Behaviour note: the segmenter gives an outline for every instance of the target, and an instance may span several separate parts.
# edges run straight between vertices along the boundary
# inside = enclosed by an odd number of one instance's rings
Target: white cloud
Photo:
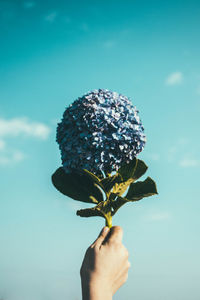
[[[111,40],[107,40],[109,41],[105,41],[103,44],[103,47],[109,49],[114,47],[116,43],[114,42],[116,41]]]
[[[25,1],[24,3],[24,7],[28,9],[32,8],[37,4],[33,1]]]
[[[160,155],[157,153],[149,153],[148,156],[151,160],[156,161],[160,160]]]
[[[8,165],[16,163],[22,161],[26,156],[24,153],[18,150],[11,148],[7,145],[7,139],[11,138],[20,137],[33,137],[39,139],[45,140],[48,138],[50,131],[49,127],[42,123],[37,122],[33,122],[29,120],[26,118],[20,118],[6,119],[0,118],[0,165]]]
[[[181,84],[183,80],[183,76],[182,72],[178,71],[173,73],[172,73],[167,77],[165,82],[167,86],[168,85],[176,85]]]
[[[189,139],[188,139],[184,137],[177,139],[176,143],[173,145],[168,149],[167,158],[169,162],[173,162],[176,158],[178,155],[180,158],[181,152],[184,148],[186,148],[189,143]]]
[[[5,141],[1,140],[0,141],[0,151],[4,149],[5,149]]]
[[[200,166],[200,160],[199,160],[192,158],[182,158],[184,159],[180,160],[179,165],[182,167],[186,167],[184,168],[191,167],[196,167]]]
[[[189,139],[187,138],[179,138],[176,143],[169,148],[167,156],[168,160],[169,163],[174,162],[180,167],[186,168],[191,167],[196,167],[200,166],[200,160],[197,158],[198,148],[197,146],[195,147],[196,151],[190,149],[192,148],[188,146],[191,144],[191,143]]]
[[[53,23],[57,17],[58,13],[55,11],[53,12],[52,12],[45,16],[44,20],[50,23]]]
[[[47,139],[48,135],[49,137],[50,129],[45,124],[37,122],[32,122],[30,121],[26,118],[17,118],[11,119],[9,120],[0,118],[0,137],[6,138],[9,137],[16,137],[20,135],[30,136],[42,139]]]
[[[4,151],[4,153],[0,153],[0,165],[10,165],[21,161],[25,159],[26,155],[20,151],[16,150],[11,150],[13,151],[9,151],[5,153]]]
[[[171,218],[171,216],[169,212],[156,212],[158,213],[153,213],[147,216],[146,219],[149,221],[162,221],[167,220]]]

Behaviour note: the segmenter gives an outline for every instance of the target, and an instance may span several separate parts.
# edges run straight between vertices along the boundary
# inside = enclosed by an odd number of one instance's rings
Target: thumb
[[[108,234],[110,230],[106,225],[101,231],[98,237],[95,241],[91,246],[92,247],[97,246],[95,247],[100,248],[105,239]]]

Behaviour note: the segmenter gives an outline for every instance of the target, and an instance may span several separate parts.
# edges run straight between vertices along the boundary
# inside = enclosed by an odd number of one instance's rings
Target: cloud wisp
[[[152,213],[144,217],[145,220],[148,221],[154,222],[165,221],[171,219],[171,214],[168,212],[156,212]]]
[[[27,118],[16,118],[8,120],[0,118],[0,138],[11,137],[16,137],[20,135],[30,136],[42,139],[44,140],[48,138],[50,131],[49,127],[42,123],[29,121]]]
[[[3,166],[8,165],[12,165],[21,161],[25,159],[26,157],[26,155],[22,152],[18,150],[13,150],[9,152],[5,152],[1,153],[0,151],[0,165]]]
[[[181,84],[183,80],[183,73],[179,71],[175,72],[174,72],[170,74],[168,74],[170,75],[166,78],[165,83],[167,86],[172,86]]]
[[[43,140],[47,139],[50,133],[50,131],[49,127],[42,123],[38,122],[33,122],[31,121],[27,118],[20,118],[6,119],[0,118],[0,165],[7,165],[19,162],[23,160],[27,156],[24,153],[16,149],[10,148],[7,144],[7,139],[19,137],[31,137]]]
[[[160,154],[158,153],[150,153],[146,154],[147,158],[154,161],[159,161],[160,159]]]
[[[173,163],[176,162],[179,167],[184,168],[199,167],[200,165],[200,161],[198,158],[198,147],[196,147],[197,151],[191,150],[188,151],[189,148],[190,150],[189,144],[190,146],[191,142],[188,138],[179,138],[175,144],[171,146],[168,150],[167,158],[169,163]]]
[[[33,7],[37,4],[33,1],[25,1],[24,3],[24,7],[28,9],[34,8]]]
[[[182,159],[181,159],[179,163],[180,166],[184,168],[193,167],[199,167],[200,165],[200,160],[190,157],[186,157]]]
[[[44,19],[46,22],[53,23],[56,19],[58,15],[57,11],[54,11],[50,13],[45,16]]]
[[[154,221],[160,221],[167,220],[171,218],[170,214],[167,212],[159,212],[161,213],[156,213],[149,216],[149,220]]]
[[[117,43],[113,40],[108,40],[104,42],[103,43],[103,48],[108,49],[109,49],[113,48],[116,44]]]
[[[182,152],[186,147],[187,149],[190,142],[188,138],[184,137],[181,138],[178,138],[175,144],[171,146],[168,150],[167,157],[168,162],[174,162],[178,158],[184,154]]]

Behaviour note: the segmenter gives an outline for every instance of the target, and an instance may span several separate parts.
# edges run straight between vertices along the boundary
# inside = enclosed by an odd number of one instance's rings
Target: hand
[[[108,227],[104,227],[101,232],[99,236],[93,244],[87,249],[82,265],[80,273],[81,274],[82,288],[83,300],[108,300],[112,299],[113,294],[125,283],[128,277],[128,270],[130,266],[128,259],[128,253],[127,249],[123,246],[122,242],[122,238],[123,234],[121,227],[115,226],[110,229]]]

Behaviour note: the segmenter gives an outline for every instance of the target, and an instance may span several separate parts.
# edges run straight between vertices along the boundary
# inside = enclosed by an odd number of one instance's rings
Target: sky
[[[86,219],[76,216],[76,210],[88,205],[68,198],[58,192],[51,183],[51,175],[61,164],[60,154],[55,139],[56,127],[66,107],[78,97],[93,89],[104,88],[121,93],[131,98],[132,102],[138,108],[147,136],[147,145],[138,158],[143,159],[149,167],[147,175],[152,177],[157,183],[159,195],[144,199],[135,204],[130,203],[123,207],[113,219],[113,224],[122,226],[124,233],[123,241],[129,252],[131,265],[128,282],[115,294],[114,299],[139,300],[198,300],[200,292],[199,284],[200,276],[199,203],[200,149],[199,131],[200,97],[200,38],[199,34],[200,22],[200,2],[195,0],[181,1],[176,0],[160,1],[148,0],[116,1],[40,1],[0,0],[0,219],[0,300],[26,300],[81,299],[79,270],[87,247],[93,242],[104,224],[104,220],[100,218],[90,218]]]

